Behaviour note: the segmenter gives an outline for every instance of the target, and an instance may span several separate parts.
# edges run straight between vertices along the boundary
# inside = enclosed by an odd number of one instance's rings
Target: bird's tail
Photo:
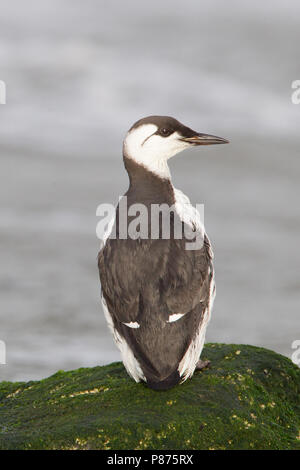
[[[150,388],[154,390],[167,390],[178,384],[181,380],[178,370],[174,370],[169,376],[164,379],[160,381],[156,381],[152,379],[148,380],[147,379],[146,385]]]

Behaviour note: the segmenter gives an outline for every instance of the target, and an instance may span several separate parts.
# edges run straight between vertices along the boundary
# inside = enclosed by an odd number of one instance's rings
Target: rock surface
[[[60,371],[48,378],[37,382],[20,383],[0,382],[0,449],[154,449],[158,450],[185,449],[300,449],[300,369],[287,358],[268,350],[251,346],[239,345],[207,344],[201,358],[212,360],[211,368],[195,373],[192,379],[170,390],[157,392],[149,389],[143,384],[137,384],[130,379],[121,363],[114,363],[104,367],[86,368],[66,372]]]

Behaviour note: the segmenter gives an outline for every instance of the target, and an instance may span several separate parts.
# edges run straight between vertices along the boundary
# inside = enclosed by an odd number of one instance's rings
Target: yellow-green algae
[[[84,368],[68,372],[60,371],[45,380],[25,383],[0,382],[0,449],[168,449],[300,449],[300,369],[287,358],[268,350],[251,346],[241,345],[207,344],[201,358],[211,360],[212,368],[196,372],[192,379],[167,391],[152,391],[143,384],[137,384],[129,378],[121,363],[114,363],[104,367]]]

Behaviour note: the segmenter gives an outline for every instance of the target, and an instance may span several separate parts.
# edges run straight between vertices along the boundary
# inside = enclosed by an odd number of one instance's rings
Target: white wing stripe
[[[125,325],[131,328],[140,328],[140,326],[138,322],[128,322],[130,323],[121,322]]]
[[[178,313],[177,314],[173,314],[169,316],[169,320],[166,322],[171,323],[177,321],[185,315],[186,314]]]

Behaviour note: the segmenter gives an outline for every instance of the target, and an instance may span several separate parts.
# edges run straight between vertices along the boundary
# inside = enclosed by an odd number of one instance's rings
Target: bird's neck
[[[154,152],[154,154],[144,153],[142,159],[139,152],[134,149],[128,149],[128,145],[126,145],[126,139],[123,145],[123,155],[126,169],[127,169],[126,164],[127,160],[130,165],[130,161],[134,162],[140,166],[142,166],[152,173],[153,173],[163,179],[171,180],[171,176],[170,171],[168,165],[168,159],[165,155],[165,159],[162,155],[156,156]]]
[[[124,155],[124,164],[129,176],[130,184],[129,192],[139,195],[140,198],[149,200],[150,198],[157,203],[163,203],[174,204],[174,188],[172,184],[169,169],[166,162],[168,172],[168,176],[166,172],[164,177],[156,172],[152,171],[147,167],[138,163]]]

